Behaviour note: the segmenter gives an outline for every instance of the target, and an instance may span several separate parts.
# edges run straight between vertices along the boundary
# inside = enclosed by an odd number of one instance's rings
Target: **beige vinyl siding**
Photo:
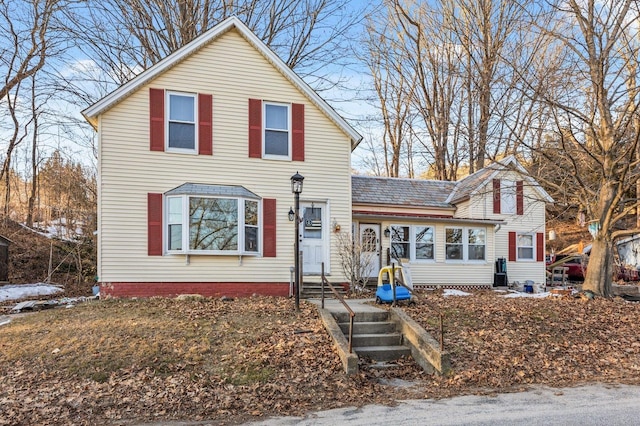
[[[99,240],[99,277],[102,282],[134,281],[173,281],[280,282],[289,280],[289,267],[293,265],[294,224],[288,221],[287,213],[293,204],[293,195],[290,190],[290,177],[298,170],[305,178],[302,199],[320,199],[329,201],[330,209],[327,225],[334,219],[344,227],[351,221],[350,168],[350,139],[343,132],[234,30],[229,32],[125,99],[101,116]],[[277,257],[191,255],[188,264],[185,255],[147,256],[147,192],[163,193],[186,182],[222,185],[241,185],[262,197],[277,199]],[[213,95],[213,156],[208,156],[149,151],[149,87],[194,93],[208,93]],[[248,158],[248,98],[254,98],[287,103],[303,103],[305,107],[305,162],[299,162]],[[332,249],[331,270],[334,281],[342,281],[336,250]]]
[[[491,183],[478,190],[469,200],[462,203],[455,216],[459,216],[459,212],[464,210],[470,213],[468,217],[476,219],[495,219],[504,221],[495,237],[495,259],[502,257],[508,259],[508,232],[545,233],[545,223],[546,219],[545,202],[541,200],[536,190],[525,181],[523,188],[524,202],[524,215],[513,215],[493,214],[493,198]],[[531,280],[537,283],[544,283],[546,278],[544,262],[529,261],[507,262],[507,273],[509,282]],[[522,176],[512,173],[503,173],[496,178],[514,181],[523,180]]]
[[[408,263],[414,285],[492,285],[494,269],[494,225],[465,224],[442,222],[414,221],[408,222],[394,221],[382,223],[382,230],[393,225],[408,226],[433,226],[435,230],[435,260],[415,260]],[[485,228],[487,237],[485,253],[486,261],[449,261],[445,259],[445,231],[446,227],[462,227]],[[383,264],[386,260],[388,251],[391,243],[390,238],[382,236]]]

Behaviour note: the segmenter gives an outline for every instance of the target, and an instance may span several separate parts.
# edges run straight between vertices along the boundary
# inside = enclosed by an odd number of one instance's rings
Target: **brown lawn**
[[[640,339],[636,330],[640,320],[640,305],[617,300],[541,299],[505,299],[492,292],[479,292],[470,297],[446,297],[430,291],[427,299],[445,312],[445,345],[451,356],[453,371],[447,377],[426,375],[410,360],[398,363],[395,369],[377,370],[364,365],[357,376],[346,377],[313,305],[302,302],[301,313],[294,313],[293,300],[262,297],[229,301],[214,299],[189,299],[108,300],[80,305],[74,308],[44,311],[18,318],[0,328],[0,424],[132,424],[151,421],[184,420],[231,424],[272,415],[300,415],[314,410],[373,403],[392,404],[396,399],[445,397],[459,394],[516,391],[531,385],[567,386],[591,382],[640,383]],[[421,304],[403,308],[427,328],[435,329],[433,310]],[[409,386],[397,386],[396,377]]]

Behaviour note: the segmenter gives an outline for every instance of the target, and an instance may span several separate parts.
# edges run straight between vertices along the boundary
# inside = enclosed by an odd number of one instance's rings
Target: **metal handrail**
[[[355,313],[348,305],[342,296],[335,288],[326,278],[325,273],[324,262],[322,262],[321,267],[321,277],[322,281],[321,290],[321,306],[323,310],[325,306],[324,303],[324,290],[325,284],[329,286],[330,289],[336,297],[342,304],[346,309],[350,316],[349,323],[348,348],[349,353],[352,353],[353,327]]]
[[[437,307],[432,304],[424,297],[420,296],[410,288],[403,281],[402,277],[399,277],[398,284],[407,289],[411,295],[415,297],[423,303],[427,305],[437,313],[439,317],[439,341],[440,351],[444,353],[444,332],[443,321],[444,315],[442,311]],[[390,277],[390,281],[392,285],[393,293],[393,301],[392,306],[396,306],[395,275],[395,265],[393,264],[391,265],[392,271],[392,276]]]

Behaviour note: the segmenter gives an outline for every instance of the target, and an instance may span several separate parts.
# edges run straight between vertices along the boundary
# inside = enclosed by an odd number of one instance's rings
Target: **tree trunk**
[[[608,240],[603,232],[600,232],[594,241],[593,241],[585,280],[583,284],[583,290],[587,290],[592,292],[597,295],[605,297],[610,297],[612,293],[612,276],[613,272],[612,267],[613,263],[612,258],[613,254],[612,245],[612,241]]]

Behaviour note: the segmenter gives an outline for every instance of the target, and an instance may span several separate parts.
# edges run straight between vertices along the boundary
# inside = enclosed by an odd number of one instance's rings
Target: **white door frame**
[[[376,243],[375,253],[372,259],[373,266],[374,266],[370,273],[369,278],[373,278],[377,277],[382,264],[382,259],[381,255],[382,251],[381,228],[381,223],[358,223],[358,242],[362,245],[362,236],[363,230],[368,229],[373,229],[376,234],[376,238],[375,245]]]
[[[300,215],[303,220],[304,207],[310,207],[313,205],[323,208],[322,225],[322,260],[325,266],[325,274],[329,275],[331,271],[331,264],[330,260],[331,250],[331,236],[329,227],[330,209],[330,204],[328,200],[321,200],[305,199],[300,201]],[[300,242],[300,250],[303,251],[305,241],[304,236],[304,222],[301,222],[301,226],[299,228],[299,233],[298,237]],[[308,271],[302,266],[303,275],[321,275],[321,265],[318,265],[317,271]],[[304,264],[304,255],[302,264]]]

